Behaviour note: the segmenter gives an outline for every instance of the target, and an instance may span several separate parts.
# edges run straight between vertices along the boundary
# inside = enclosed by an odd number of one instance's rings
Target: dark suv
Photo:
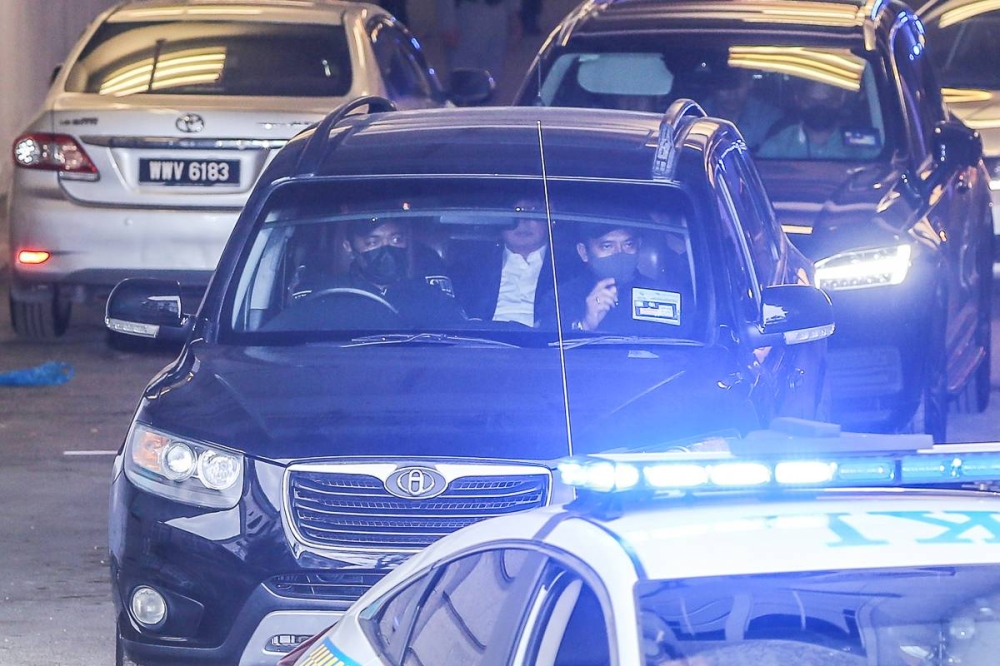
[[[268,167],[243,211],[197,315],[182,315],[178,285],[151,279],[126,280],[109,298],[107,324],[118,333],[187,339],[179,358],[147,387],[114,468],[110,513],[110,548],[119,658],[150,664],[271,664],[304,637],[324,628],[388,570],[437,538],[478,520],[547,504],[553,493],[549,462],[568,454],[618,448],[649,450],[697,433],[754,430],[778,415],[816,416],[823,400],[825,339],[833,330],[831,302],[810,283],[812,267],[781,232],[736,128],[683,101],[663,115],[565,109],[501,109],[391,112],[387,101],[363,97],[289,143]],[[537,270],[533,288],[523,272],[511,283],[507,263]],[[520,255],[530,237],[542,244]],[[369,103],[377,112],[349,114]]]
[[[780,220],[795,245],[816,264],[816,283],[831,295],[839,330],[830,343],[830,375],[834,420],[854,428],[929,432],[944,442],[949,408],[954,403],[979,412],[986,408],[990,389],[990,291],[992,271],[992,232],[988,176],[981,161],[981,137],[949,115],[936,81],[920,21],[905,5],[893,0],[806,2],[729,0],[707,3],[636,0],[591,0],[572,11],[543,47],[517,96],[521,105],[621,108],[663,111],[677,98],[694,98],[711,114],[735,121],[756,161]]]

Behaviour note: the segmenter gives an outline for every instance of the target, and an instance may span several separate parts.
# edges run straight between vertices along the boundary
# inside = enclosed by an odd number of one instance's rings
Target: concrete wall
[[[19,131],[37,110],[45,94],[53,67],[60,64],[85,27],[99,13],[117,2],[113,0],[0,0],[0,156],[0,193],[6,192],[10,169],[10,146]]]

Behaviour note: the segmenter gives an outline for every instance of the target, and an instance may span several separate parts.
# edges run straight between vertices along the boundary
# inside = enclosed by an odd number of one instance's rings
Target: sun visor
[[[661,96],[671,92],[674,77],[664,63],[661,55],[649,53],[622,54],[594,55],[581,61],[578,72],[578,81],[580,86],[589,92],[598,94],[623,95]]]

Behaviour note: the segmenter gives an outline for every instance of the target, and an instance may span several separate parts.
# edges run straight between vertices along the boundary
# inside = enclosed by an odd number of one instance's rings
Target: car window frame
[[[443,101],[444,93],[432,70],[421,53],[411,46],[414,38],[402,24],[387,16],[377,16],[369,21],[365,29],[369,45],[386,91],[391,99],[410,99],[425,102],[439,103]],[[415,90],[404,94],[392,89],[390,80],[386,73],[378,44],[380,39],[390,39],[394,57],[398,57],[403,64],[411,83],[415,82],[417,87],[422,89],[417,95]]]
[[[925,44],[921,44],[921,36],[916,26],[917,19],[911,14],[901,13],[894,21],[889,33],[888,54],[892,70],[892,82],[899,105],[898,111],[907,130],[907,143],[915,167],[923,167],[932,156],[932,135],[936,122],[945,119],[943,98]],[[909,45],[920,45],[923,50],[919,55],[921,62],[908,66],[897,57],[900,40],[907,40]],[[922,84],[921,89],[929,90],[936,96],[937,104],[932,100],[921,101],[914,96],[917,91],[910,86],[916,77]],[[906,51],[913,47],[903,43]],[[904,76],[904,72],[910,72],[913,76]],[[932,85],[927,87],[928,77]],[[911,98],[914,104],[907,103]],[[941,114],[934,118],[933,113]]]
[[[735,264],[727,262],[727,272],[730,276],[733,298],[729,299],[737,308],[734,313],[745,322],[758,322],[762,311],[763,288],[759,279],[744,233],[734,225],[741,223],[728,183],[719,173],[720,167],[719,161],[715,161],[712,168],[715,185],[712,189],[716,192],[715,201],[721,233],[731,241],[735,241],[738,252],[738,260]],[[749,288],[750,294],[746,294],[745,288]]]

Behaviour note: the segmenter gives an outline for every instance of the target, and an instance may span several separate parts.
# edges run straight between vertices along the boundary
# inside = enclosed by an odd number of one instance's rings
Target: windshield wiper
[[[514,348],[518,348],[518,345],[494,339],[465,336],[443,333],[388,333],[384,334],[375,334],[353,338],[341,346],[348,347],[394,344],[408,344],[412,343],[423,344],[428,343],[471,346],[484,346]]]
[[[588,345],[607,345],[611,346],[618,345],[657,345],[703,347],[705,343],[694,340],[678,338],[614,335],[603,335],[591,337],[564,339],[562,344],[565,350]],[[551,347],[558,347],[560,343],[555,341],[547,344]]]

